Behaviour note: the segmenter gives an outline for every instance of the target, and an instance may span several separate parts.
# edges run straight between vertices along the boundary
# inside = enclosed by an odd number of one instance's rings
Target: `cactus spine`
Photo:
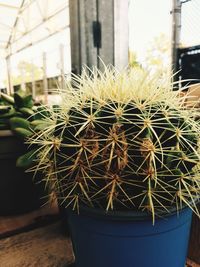
[[[125,71],[119,74],[113,67],[105,69],[104,74],[95,69],[92,73],[92,79],[85,71],[81,77],[73,77],[72,85],[68,83],[66,91],[61,92],[63,102],[48,118],[48,127],[31,142],[38,145],[39,167],[45,171],[47,181],[53,184],[59,198],[64,205],[79,209],[80,204],[92,206],[108,210],[140,210],[150,212],[154,222],[156,214],[163,212],[169,212],[173,205],[178,210],[187,205],[197,213],[196,203],[200,195],[199,156],[198,144],[200,128],[194,117],[195,109],[187,110],[184,103],[187,96],[181,96],[179,91],[173,91],[170,77],[151,76],[142,70]]]

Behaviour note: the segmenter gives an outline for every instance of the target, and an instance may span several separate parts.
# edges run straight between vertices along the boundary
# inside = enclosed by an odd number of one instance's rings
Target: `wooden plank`
[[[40,224],[49,220],[49,221],[54,218],[58,218],[59,212],[58,207],[56,202],[55,201],[52,205],[48,204],[41,208],[25,214],[14,216],[0,216],[0,238],[1,238],[15,234],[19,232],[22,232],[29,228],[35,227]]]
[[[80,38],[79,17],[79,0],[69,0],[69,4],[70,20],[70,30],[71,48],[71,56],[72,72],[78,74],[81,72],[81,68],[80,70],[82,64],[81,60],[80,47],[81,42]]]
[[[98,1],[98,18],[101,24],[101,31],[102,29],[101,36],[101,47],[99,50],[99,55],[100,57],[106,65],[109,64],[114,64],[114,52],[115,54],[114,45],[114,0],[109,1],[105,0],[100,0],[102,1]],[[99,64],[100,70],[103,64]],[[107,11],[109,10],[110,12]]]
[[[193,219],[192,222],[190,238],[189,249],[188,257],[197,263],[200,264],[200,219],[195,215],[193,215]],[[200,204],[199,207],[200,209]]]
[[[186,267],[200,267],[200,265],[196,263],[189,259],[187,261]]]
[[[110,64],[115,65],[119,68],[125,68],[128,64],[128,0],[109,0],[111,1],[103,0],[70,0],[69,4],[70,10],[70,19],[71,41],[72,71],[79,74],[83,65],[86,65],[90,68],[94,66],[101,68],[102,66],[100,63],[99,56],[105,64]],[[94,47],[93,26],[93,22],[99,22],[101,25],[101,47]]]
[[[86,65],[90,67],[97,65],[97,48],[94,47],[93,42],[93,32],[92,25],[93,21],[96,21],[97,14],[96,5],[96,1],[92,0],[69,0],[70,14],[70,21],[71,43],[71,49],[72,67],[72,71],[77,74],[81,73],[82,65]]]
[[[81,41],[81,46],[82,64],[84,64],[91,68],[91,67],[96,66],[97,66],[97,49],[98,48],[94,47],[93,40],[93,21],[96,21],[97,16],[96,1],[94,0],[83,0],[85,1],[80,1],[80,21]]]

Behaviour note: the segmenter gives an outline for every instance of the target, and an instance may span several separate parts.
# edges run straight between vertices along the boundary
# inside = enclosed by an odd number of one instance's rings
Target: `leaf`
[[[8,103],[13,105],[14,103],[14,98],[8,95],[1,92],[0,95],[1,99],[7,102]]]
[[[11,128],[11,130],[15,130],[17,128],[23,128],[29,130],[30,128],[30,124],[26,119],[18,117],[14,117],[9,120]]]
[[[1,113],[1,108],[0,111],[0,118],[8,118],[13,116],[17,114],[16,113],[14,109],[12,108],[11,110],[11,108],[6,111],[8,112]]]
[[[32,109],[25,107],[21,108],[18,110],[23,113],[25,115],[30,116],[34,114],[34,111]]]
[[[4,118],[0,118],[0,130],[6,130],[4,129],[8,130],[10,127],[9,126],[8,119]]]
[[[10,112],[8,111],[12,108],[9,106],[0,106],[0,117],[1,115],[2,114],[6,114],[4,113]]]
[[[25,108],[32,108],[33,106],[33,102],[32,95],[27,95],[29,96],[25,96],[23,99],[23,104]]]
[[[25,168],[26,169],[30,167],[34,164],[34,162],[37,158],[37,152],[36,154],[37,149],[34,149],[21,156],[17,159],[16,164],[17,167]]]
[[[24,107],[23,97],[21,97],[18,93],[14,93],[14,97],[16,109],[17,107],[18,109]]]
[[[34,130],[37,130],[35,131],[40,130],[38,131],[46,129],[49,125],[50,124],[46,121],[42,120],[37,119],[39,120],[35,120],[31,122],[31,124],[34,128]]]
[[[16,127],[18,128],[15,128],[13,129],[14,133],[20,137],[22,137],[24,139],[32,135],[33,134],[32,131],[28,130],[24,128]]]

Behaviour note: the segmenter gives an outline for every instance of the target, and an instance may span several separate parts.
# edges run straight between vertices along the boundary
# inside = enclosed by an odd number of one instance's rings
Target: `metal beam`
[[[20,8],[17,6],[15,6],[3,3],[0,3],[0,7],[11,9],[17,10],[18,9]]]
[[[19,19],[19,14],[20,16],[21,9],[23,6],[25,2],[25,0],[22,0],[20,7],[19,7],[17,15],[13,26],[13,29],[10,34],[6,47],[8,50],[12,37],[12,35],[15,29]]]
[[[178,70],[178,64],[177,59],[178,61],[177,55],[177,51],[180,45],[180,40],[181,22],[181,1],[179,0],[173,0],[172,15],[172,70],[175,74]],[[178,77],[174,77],[174,80],[178,79],[176,78]]]
[[[7,57],[6,60],[7,75],[7,79],[8,85],[7,92],[9,95],[13,93],[13,88],[11,76],[11,66],[10,57]]]
[[[39,43],[58,33],[70,27],[69,26],[69,25],[62,27],[59,29],[58,29],[54,32],[50,34],[49,35],[42,38],[34,42],[28,44],[21,48],[17,50],[13,53],[11,52],[11,48],[10,50],[10,54],[9,52],[7,56],[10,56],[22,51],[27,48]]]
[[[47,73],[47,59],[46,54],[47,53],[43,52],[43,82],[44,98],[44,103],[47,104],[48,100],[48,88]]]
[[[42,22],[41,22],[36,25],[31,29],[30,29],[17,39],[13,41],[12,41],[10,45],[11,45],[16,42],[17,42],[25,36],[29,34],[35,30],[40,27],[47,21],[55,17],[56,16],[68,7],[69,6],[66,6],[62,8],[57,11],[51,15],[45,18],[43,18]]]
[[[23,11],[25,10],[31,5],[38,0],[29,0],[29,2],[25,3],[22,8],[21,11],[21,12],[25,12]]]

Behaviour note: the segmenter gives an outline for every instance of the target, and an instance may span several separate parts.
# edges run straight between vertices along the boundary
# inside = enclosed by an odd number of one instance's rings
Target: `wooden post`
[[[31,77],[32,91],[32,96],[35,101],[36,98],[36,91],[35,80],[35,76],[33,64],[32,63],[31,73]]]
[[[59,65],[60,69],[61,83],[61,88],[64,89],[64,45],[62,44],[61,43],[59,48],[60,52],[60,63]]]
[[[200,264],[200,218],[195,215],[193,215],[192,226],[191,225],[190,239],[188,255],[189,258],[194,261],[198,264]],[[199,206],[199,212],[200,210],[200,204]]]
[[[177,64],[178,56],[177,52],[180,44],[180,40],[181,24],[181,1],[179,0],[173,0],[172,15],[172,70],[174,73],[178,71],[178,66]],[[175,77],[175,81],[177,78],[178,77]]]
[[[72,68],[72,72],[76,74],[82,73],[81,72],[81,67],[82,63],[80,47],[81,40],[80,39],[80,9],[79,0],[69,0],[70,21],[70,30],[71,48],[71,52]]]
[[[11,67],[10,56],[7,56],[6,59],[7,75],[7,84],[8,84],[7,88],[7,92],[10,96],[11,93],[12,95],[14,91],[13,88],[11,77]]]
[[[114,65],[118,68],[122,68],[128,66],[128,0],[69,0],[70,19],[71,41],[72,72],[80,74],[83,66],[86,65],[91,68],[96,65],[99,69],[103,68],[100,58],[106,65],[110,64]]]
[[[44,98],[44,102],[47,103],[48,101],[48,84],[47,80],[46,67],[46,54],[44,51],[43,56],[43,82]]]
[[[116,1],[112,1],[102,0],[103,1],[98,1],[98,19],[101,25],[101,47],[98,52],[98,55],[105,64],[110,64],[114,65],[115,63],[115,25],[114,12],[115,7],[114,2]],[[98,66],[101,70],[101,65],[98,58]]]
[[[21,74],[20,72],[21,78],[21,82],[20,87],[22,91],[25,91],[26,89],[25,76],[24,69],[21,69]]]

